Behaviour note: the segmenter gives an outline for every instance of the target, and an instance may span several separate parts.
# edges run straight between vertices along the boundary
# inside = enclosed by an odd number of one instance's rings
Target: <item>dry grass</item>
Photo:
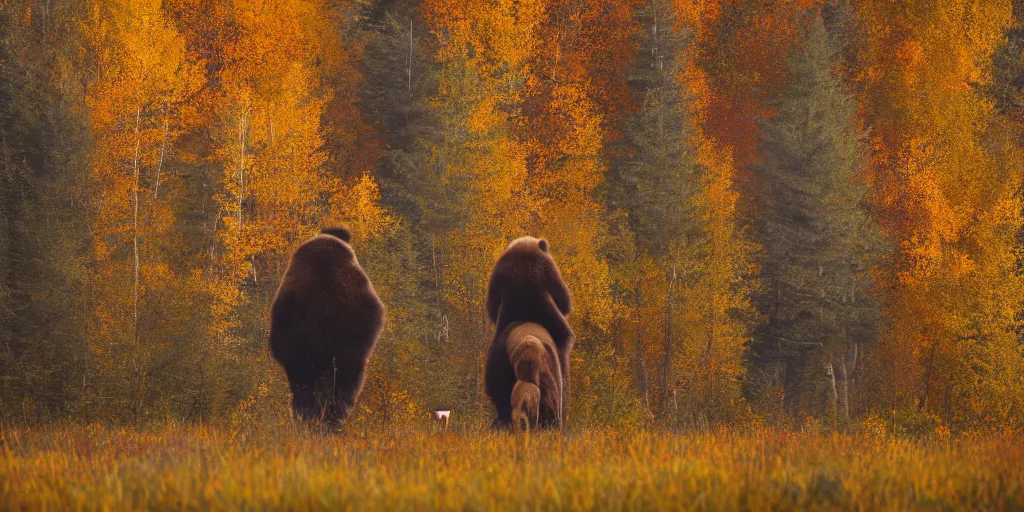
[[[7,428],[3,433],[0,461],[0,509],[274,509],[415,510],[438,509],[482,510],[615,509],[789,509],[793,508],[891,510],[916,509],[1024,510],[1024,442],[1007,434],[915,441],[862,436],[801,434],[766,430],[704,434],[596,431],[515,435],[486,432],[350,431],[337,435],[316,435],[282,427],[238,433],[225,429],[168,425],[155,430],[117,430],[100,427]]]

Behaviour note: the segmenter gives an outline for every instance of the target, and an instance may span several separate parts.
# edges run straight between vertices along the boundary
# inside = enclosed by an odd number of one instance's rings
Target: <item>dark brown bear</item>
[[[506,337],[506,351],[516,379],[511,395],[511,416],[515,429],[527,431],[538,426],[547,426],[560,427],[562,418],[563,381],[560,368],[558,350],[547,330],[535,323],[523,323],[510,328]]]
[[[506,346],[510,330],[522,323],[534,323],[546,330],[557,351],[557,358],[562,382],[559,400],[561,408],[568,390],[569,380],[568,361],[575,337],[565,317],[570,311],[570,295],[549,252],[547,240],[530,237],[522,237],[512,242],[495,264],[490,279],[486,307],[490,319],[495,325],[495,335],[489,347],[485,372],[485,390],[497,409],[496,426],[508,426],[512,420],[511,394],[517,381]],[[543,427],[561,423],[561,409],[556,423],[541,421]]]
[[[303,243],[294,254],[275,298],[271,312],[270,351],[287,373],[293,398],[292,407],[297,417],[303,420],[335,425],[347,416],[358,397],[364,381],[366,364],[383,327],[385,309],[349,244],[349,232],[342,228],[327,228],[319,235]]]

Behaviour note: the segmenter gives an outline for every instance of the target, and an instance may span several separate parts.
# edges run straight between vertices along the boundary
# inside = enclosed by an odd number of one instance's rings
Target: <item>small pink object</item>
[[[447,430],[451,411],[446,409],[436,409],[432,411],[433,418],[438,424],[443,424],[445,429]]]

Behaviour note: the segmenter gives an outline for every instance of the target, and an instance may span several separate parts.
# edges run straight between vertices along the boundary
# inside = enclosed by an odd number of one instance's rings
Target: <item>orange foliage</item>
[[[742,0],[675,0],[680,22],[694,31],[697,50],[694,59],[706,75],[708,90],[714,92],[701,100],[707,102],[706,111],[714,114],[703,116],[702,123],[706,134],[732,150],[736,166],[740,171],[741,189],[747,191],[756,185],[750,183],[751,177],[743,171],[757,161],[758,123],[771,115],[768,101],[786,82],[787,57],[798,36],[797,23],[800,14],[822,2],[818,0],[773,0],[766,2],[750,2]]]
[[[99,358],[95,370],[109,387],[95,390],[99,395],[116,394],[127,402],[126,407],[136,418],[145,405],[151,363],[165,333],[158,310],[169,305],[160,298],[182,284],[170,266],[176,216],[176,178],[168,169],[176,138],[196,121],[183,106],[203,84],[200,64],[187,57],[184,40],[164,14],[159,0],[138,2],[110,0],[94,3],[84,29],[90,42],[96,49],[98,77],[89,85],[85,96],[93,138],[88,185],[92,191],[97,213],[93,219],[91,251],[87,263],[91,271],[89,292],[96,310],[89,324],[87,346]]]
[[[1010,5],[987,2],[962,1],[933,4],[869,1],[859,7],[865,47],[860,58],[857,80],[862,87],[861,108],[873,128],[874,157],[870,171],[884,229],[899,245],[887,267],[881,270],[891,302],[892,329],[882,338],[876,378],[896,387],[884,393],[895,404],[909,402],[948,421],[967,422],[983,417],[1001,419],[1019,384],[998,376],[1001,390],[986,381],[1020,364],[1006,354],[1016,343],[1016,319],[1009,304],[1018,304],[1023,285],[1013,262],[1013,237],[1020,225],[1018,192],[1021,182],[1019,152],[983,142],[982,136],[998,142],[1000,135],[991,128],[992,106],[976,86],[990,80],[987,64],[1010,22]],[[986,376],[977,381],[968,376],[980,370]]]

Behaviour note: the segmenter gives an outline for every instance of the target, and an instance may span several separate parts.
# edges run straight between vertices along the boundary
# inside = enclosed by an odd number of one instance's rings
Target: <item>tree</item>
[[[9,1],[0,5],[0,270],[0,415],[6,420],[33,422],[54,420],[75,411],[83,392],[84,367],[88,360],[83,341],[87,312],[82,309],[83,272],[74,256],[86,237],[90,212],[85,206],[82,184],[86,135],[83,113],[73,107],[81,101],[77,70],[82,33],[78,21],[84,6],[79,2],[63,2],[50,9],[40,9],[36,1]]]
[[[674,353],[680,353],[682,336],[677,330],[680,288],[693,278],[687,274],[687,254],[699,228],[693,210],[693,200],[699,186],[700,171],[691,142],[694,132],[684,88],[678,80],[685,66],[687,41],[675,19],[671,4],[655,0],[636,10],[643,40],[629,81],[640,99],[637,114],[627,117],[624,139],[630,150],[630,157],[618,160],[610,172],[609,206],[625,209],[639,252],[633,258],[657,268],[658,278],[652,283],[635,282],[633,293],[639,299],[642,285],[650,298],[657,297],[663,305],[658,324],[662,340],[645,347],[638,336],[635,340],[642,394],[647,395],[645,352],[650,352],[657,344],[660,397],[656,408],[663,414],[668,414],[678,388],[673,373]]]
[[[891,327],[882,333],[877,349],[869,359],[871,405],[921,423],[969,426],[982,422],[1012,424],[1019,420],[1020,359],[1016,333],[1020,321],[1006,304],[1018,304],[1022,282],[1016,271],[1014,240],[1021,221],[1017,205],[1020,201],[1019,147],[995,121],[992,102],[984,96],[991,82],[991,59],[1012,20],[1009,3],[969,2],[962,4],[881,1],[858,4],[860,47],[856,66],[869,72],[858,74],[859,101],[872,128],[873,157],[868,171],[881,224],[898,248],[890,255],[881,275],[888,298],[887,316]]]
[[[230,63],[221,73],[221,93],[216,107],[217,123],[214,156],[222,165],[220,191],[214,198],[219,208],[217,270],[210,283],[219,295],[214,312],[216,324],[211,336],[229,344],[241,342],[245,350],[262,350],[265,311],[293,248],[317,232],[328,211],[328,200],[338,189],[340,181],[326,173],[321,120],[327,100],[316,61],[322,59],[328,42],[319,36],[331,31],[322,3],[254,1],[235,4],[233,13],[239,36],[227,58]]]
[[[677,0],[676,5],[680,16],[694,31],[694,61],[706,76],[708,87],[715,93],[708,99],[713,115],[707,116],[702,127],[708,136],[731,150],[737,171],[735,180],[741,193],[741,212],[752,219],[751,201],[759,186],[751,171],[751,166],[758,161],[759,128],[758,123],[772,115],[771,103],[787,80],[786,56],[798,38],[797,20],[800,13],[817,4],[817,0],[719,0],[707,1]]]
[[[621,244],[614,258],[617,299],[631,311],[622,321],[631,326],[620,336],[632,344],[634,382],[648,407],[670,423],[702,424],[737,417],[729,412],[743,409],[738,388],[743,374],[742,351],[750,319],[749,288],[742,280],[751,274],[749,259],[751,250],[736,220],[737,195],[733,188],[734,169],[729,154],[704,135],[700,123],[707,114],[706,77],[692,64],[691,26],[680,20],[673,4],[654,0],[635,11],[641,44],[629,79],[640,106],[625,118],[623,158],[614,161],[609,171],[608,200],[610,209],[625,212],[629,232],[616,234],[635,242]],[[658,390],[653,404],[648,388]]]
[[[875,337],[881,309],[873,293],[871,270],[882,248],[881,232],[870,211],[868,189],[862,175],[864,163],[854,97],[846,92],[834,69],[835,63],[821,16],[816,13],[803,30],[800,43],[789,59],[789,83],[781,89],[774,116],[762,125],[761,164],[755,167],[763,192],[757,197],[758,215],[755,233],[764,250],[763,270],[764,290],[759,302],[768,323],[759,331],[754,348],[754,364],[760,372],[781,371],[787,411],[794,417],[803,412],[824,412],[819,403],[827,403],[837,411],[844,425],[849,416],[847,378],[862,346]]]
[[[485,349],[493,333],[484,308],[488,278],[492,265],[510,241],[528,232],[531,215],[537,211],[536,199],[527,186],[527,149],[517,137],[514,122],[524,91],[533,79],[529,66],[541,13],[539,4],[528,2],[514,6],[484,2],[427,2],[423,5],[428,26],[437,39],[437,92],[429,101],[441,124],[438,136],[430,142],[430,165],[438,170],[452,221],[436,234],[436,262],[444,314],[444,343],[432,345],[455,365],[448,400],[475,405],[482,419],[490,415],[483,392],[483,372]]]
[[[181,126],[189,124],[180,107],[203,82],[198,63],[188,60],[183,39],[161,9],[161,2],[129,3],[112,1],[93,4],[88,21],[88,34],[99,72],[87,91],[86,101],[93,137],[91,179],[98,213],[93,222],[91,251],[87,265],[91,271],[90,295],[97,310],[90,327],[89,342],[98,379],[93,390],[96,397],[112,396],[103,409],[112,415],[126,414],[137,421],[165,403],[151,404],[159,398],[166,399],[158,382],[167,366],[166,336],[173,336],[171,319],[162,315],[171,312],[169,298],[183,291],[189,277],[178,275],[170,266],[174,242],[175,207],[171,200],[176,181],[167,168],[168,155]]]

